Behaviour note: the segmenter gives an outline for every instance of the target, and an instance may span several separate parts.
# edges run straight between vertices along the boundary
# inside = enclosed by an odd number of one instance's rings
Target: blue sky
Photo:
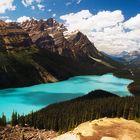
[[[13,6],[16,6],[15,10],[6,10],[5,13],[1,13],[0,15],[3,16],[8,16],[11,18],[9,19],[16,20],[18,17],[23,16],[29,16],[34,17],[39,19],[44,18],[48,18],[56,15],[55,19],[59,20],[59,17],[62,15],[67,14],[73,12],[77,12],[83,9],[87,9],[91,11],[94,15],[95,14],[100,11],[107,10],[112,11],[117,10],[121,10],[125,17],[127,19],[131,17],[137,15],[135,14],[140,13],[140,0],[80,0],[38,0],[37,2],[33,2],[36,0],[4,0],[11,2]],[[23,5],[23,1],[29,3],[29,1],[34,1],[30,4],[28,4],[28,6]],[[40,10],[37,7],[38,3],[39,4],[45,7],[44,8]],[[0,0],[0,3],[2,3],[3,0]]]

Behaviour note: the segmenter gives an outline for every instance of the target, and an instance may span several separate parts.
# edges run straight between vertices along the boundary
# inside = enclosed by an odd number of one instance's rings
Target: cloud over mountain
[[[94,15],[88,10],[83,10],[81,11],[76,13],[72,13],[59,17],[64,21],[65,27],[66,25],[70,32],[71,31],[77,30],[77,29],[81,31],[89,37],[91,41],[93,41],[98,49],[105,52],[110,53],[119,53],[125,50],[128,51],[133,51],[139,48],[140,48],[140,14],[136,15],[136,16],[129,19],[130,20],[125,21],[124,15],[122,14],[121,10],[111,11],[101,11]]]

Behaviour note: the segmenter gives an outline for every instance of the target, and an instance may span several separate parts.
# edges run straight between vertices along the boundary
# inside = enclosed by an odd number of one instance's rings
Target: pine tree
[[[123,114],[123,118],[127,119],[128,117],[128,103],[126,102],[124,106]]]
[[[17,112],[15,112],[13,111],[11,119],[11,125],[14,126],[18,124],[18,117]]]
[[[128,119],[131,120],[135,117],[134,110],[134,108],[132,106],[129,110]]]
[[[3,112],[1,119],[0,117],[0,125],[2,126],[6,126],[6,117]]]

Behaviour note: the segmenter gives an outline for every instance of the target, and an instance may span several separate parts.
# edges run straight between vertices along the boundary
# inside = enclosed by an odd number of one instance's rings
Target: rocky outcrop
[[[47,33],[51,36],[52,35],[58,31],[65,30],[65,27],[61,24],[60,24],[55,20],[52,18],[51,18],[47,20],[39,20],[39,21],[34,19],[28,20],[20,24],[21,27],[27,32],[28,32],[34,43],[37,39],[38,39],[36,35],[42,33]]]
[[[32,41],[27,32],[25,32],[20,26],[19,27],[17,23],[6,23],[2,21],[0,21],[0,46],[1,46],[3,50],[8,50],[16,48],[26,48],[31,46],[32,45]]]
[[[54,131],[49,131],[44,129],[42,130],[32,128],[27,126],[28,127],[21,127],[17,125],[18,126],[13,127],[9,125],[5,127],[0,127],[0,139],[5,140],[139,140],[140,136],[140,124],[134,121],[122,119],[123,118],[104,118],[96,120],[95,120],[83,123],[78,126],[72,130],[68,132],[58,136],[58,133]]]
[[[57,137],[58,138],[53,138],[53,140],[139,140],[140,138],[140,124],[134,121],[127,120],[120,118],[104,118],[102,119],[96,120],[88,122],[83,123],[81,124],[73,130],[67,133],[63,134],[62,135]]]
[[[5,127],[0,127],[0,139],[3,140],[49,140],[56,136],[57,134],[57,133],[53,131],[41,130],[36,129],[29,127],[21,127],[17,125],[18,126],[13,127],[9,125]]]

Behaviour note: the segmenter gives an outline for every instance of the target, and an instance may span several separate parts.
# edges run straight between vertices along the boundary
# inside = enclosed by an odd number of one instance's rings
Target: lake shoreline
[[[13,110],[17,112],[21,115],[30,113],[31,111],[35,111],[43,108],[51,104],[60,102],[76,98],[84,95],[92,91],[101,89],[102,90],[110,92],[120,96],[129,96],[132,94],[128,91],[127,87],[132,81],[127,79],[119,78],[118,78],[111,73],[110,73],[99,76],[98,75],[90,76],[92,75],[82,76],[78,76],[70,78],[67,80],[59,82],[47,84],[33,85],[35,86],[20,88],[13,88],[2,90],[0,90],[0,96],[1,106],[0,113],[4,112],[10,117],[13,111]]]

